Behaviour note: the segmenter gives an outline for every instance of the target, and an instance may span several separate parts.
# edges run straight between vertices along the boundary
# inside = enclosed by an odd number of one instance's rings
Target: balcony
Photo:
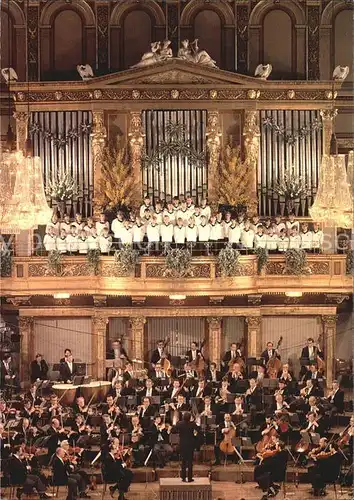
[[[178,293],[190,296],[232,296],[250,294],[276,294],[297,290],[307,293],[338,293],[351,294],[353,289],[353,280],[351,275],[346,274],[346,256],[339,254],[324,254],[320,255],[308,255],[307,262],[310,272],[300,276],[285,274],[285,257],[281,255],[270,255],[266,265],[259,275],[257,271],[257,257],[253,255],[241,255],[238,275],[233,277],[221,277],[215,257],[193,257],[190,276],[176,279],[165,275],[165,259],[161,257],[141,257],[133,274],[124,276],[116,269],[114,257],[104,256],[100,258],[96,275],[85,256],[63,256],[60,271],[56,273],[48,268],[48,259],[44,257],[14,257],[12,261],[12,275],[1,279],[1,296],[10,296],[37,295],[44,296],[64,292],[74,295],[85,295],[100,294],[110,296],[166,296]]]

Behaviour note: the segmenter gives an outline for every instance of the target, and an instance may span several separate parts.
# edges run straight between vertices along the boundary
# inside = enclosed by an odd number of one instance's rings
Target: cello
[[[236,428],[232,421],[230,421],[230,425],[231,425],[224,434],[223,440],[221,442],[219,446],[220,450],[226,455],[231,455],[235,453],[235,447],[232,441],[233,439],[236,435]]]
[[[270,379],[276,379],[278,373],[281,368],[282,364],[280,360],[276,355],[278,350],[282,343],[283,339],[282,335],[278,341],[274,354],[268,361],[266,366],[267,370],[267,374]]]

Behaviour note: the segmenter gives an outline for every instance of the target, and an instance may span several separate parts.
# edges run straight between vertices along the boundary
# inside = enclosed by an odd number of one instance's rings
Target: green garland
[[[169,277],[177,278],[188,277],[188,276],[192,278],[193,274],[191,266],[192,262],[192,255],[190,251],[186,249],[175,248],[173,249],[169,248],[167,252],[165,260],[164,276]]]
[[[0,276],[3,277],[11,277],[12,273],[12,255],[10,251],[5,249],[5,250],[0,251]]]
[[[307,255],[305,251],[301,249],[290,249],[285,252],[285,268],[283,274],[297,275],[297,276],[310,274],[310,269],[307,262]]]
[[[354,271],[354,250],[353,250],[349,247],[346,252],[346,274],[348,275],[352,275]]]
[[[239,262],[240,252],[233,248],[231,244],[227,244],[224,248],[220,250],[218,254],[217,259],[218,270],[221,277],[230,277],[235,276],[239,274],[240,266]]]
[[[99,274],[100,255],[100,250],[98,249],[89,249],[87,253],[87,260],[95,276]]]
[[[255,253],[257,257],[257,268],[259,275],[265,266],[267,264],[268,258],[269,255],[267,250],[264,248],[258,247],[255,251]]]
[[[115,261],[115,266],[118,273],[124,276],[132,275],[135,271],[136,263],[137,265],[139,255],[137,251],[133,249],[132,245],[123,245],[120,249],[115,251],[114,255]]]
[[[57,250],[53,250],[48,253],[48,259],[47,263],[48,271],[57,275],[61,275],[62,259],[62,254]]]

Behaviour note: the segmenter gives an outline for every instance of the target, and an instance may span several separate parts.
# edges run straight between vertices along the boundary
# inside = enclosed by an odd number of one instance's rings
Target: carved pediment
[[[192,73],[184,72],[177,70],[170,70],[165,72],[157,74],[147,75],[143,76],[134,80],[136,84],[163,84],[167,83],[182,84],[212,84],[216,82],[213,79],[203,76]]]

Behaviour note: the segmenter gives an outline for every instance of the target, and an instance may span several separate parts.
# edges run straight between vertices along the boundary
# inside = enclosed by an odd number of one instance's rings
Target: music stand
[[[127,396],[126,397],[126,404],[128,408],[131,408],[133,406],[137,406],[137,396],[129,395]]]
[[[247,390],[249,386],[248,380],[238,380],[236,384],[236,394],[244,394]]]
[[[82,385],[84,380],[84,376],[80,375],[75,375],[73,378],[72,382],[73,386],[78,386]]]
[[[76,371],[78,376],[86,377],[86,363],[76,363]]]
[[[151,396],[150,399],[150,403],[153,405],[160,405],[161,403],[161,396],[158,396],[154,395],[156,396]]]
[[[279,384],[279,380],[277,379],[265,379],[267,378],[263,379],[263,388],[269,388],[269,390],[275,390],[277,389]]]

